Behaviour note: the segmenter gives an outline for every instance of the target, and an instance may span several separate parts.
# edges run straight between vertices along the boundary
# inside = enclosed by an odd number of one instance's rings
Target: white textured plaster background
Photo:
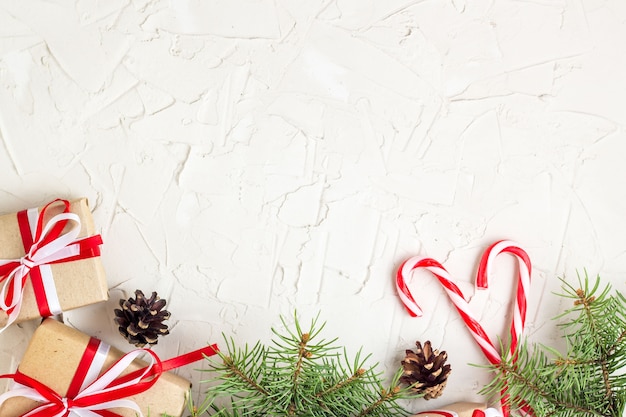
[[[42,1],[0,0],[0,210],[5,213],[41,204],[52,198],[88,196],[104,241],[103,258],[111,290],[111,301],[65,314],[68,323],[128,351],[112,320],[113,307],[137,288],[157,291],[170,302],[172,332],[154,348],[164,358],[222,340],[222,331],[240,343],[269,340],[281,314],[291,316],[295,308],[306,323],[317,313],[328,323],[324,335],[355,351],[361,346],[391,374],[415,340],[428,340],[448,352],[454,371],[442,399],[410,403],[411,409],[422,409],[460,400],[476,400],[489,375],[467,363],[486,363],[434,278],[417,273],[410,283],[426,313],[422,319],[410,318],[399,302],[392,282],[397,266],[410,255],[428,255],[442,261],[470,297],[472,307],[492,336],[507,337],[513,281],[512,258],[502,255],[489,291],[475,293],[473,281],[480,253],[496,239],[513,238],[529,252],[534,265],[527,331],[532,340],[554,345],[559,337],[551,318],[566,307],[551,292],[559,289],[562,276],[573,282],[584,267],[624,293],[626,262],[626,76],[626,2],[619,0],[429,0],[308,0]],[[0,372],[13,371],[36,323],[28,323],[0,334]],[[194,381],[195,394],[200,396],[202,376],[191,367],[178,372]]]

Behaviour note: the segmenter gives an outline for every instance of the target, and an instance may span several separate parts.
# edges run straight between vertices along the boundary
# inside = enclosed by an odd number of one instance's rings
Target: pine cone
[[[447,379],[451,369],[450,365],[444,365],[447,359],[447,354],[444,350],[440,354],[438,350],[432,350],[430,341],[425,341],[423,348],[419,340],[416,343],[417,350],[414,352],[410,350],[406,350],[406,357],[401,363],[404,369],[403,375],[400,379],[400,381],[409,385],[412,390],[418,393],[424,393],[424,400],[433,399],[439,397],[442,393],[446,385]]]
[[[147,299],[141,290],[135,290],[135,300],[132,297],[127,300],[120,299],[119,304],[122,309],[115,309],[115,321],[119,326],[119,332],[128,342],[138,347],[142,347],[147,344],[152,345],[157,344],[158,335],[169,335],[168,326],[162,322],[169,319],[170,315],[169,311],[165,310],[166,301],[158,297],[156,292],[152,292],[151,298]]]

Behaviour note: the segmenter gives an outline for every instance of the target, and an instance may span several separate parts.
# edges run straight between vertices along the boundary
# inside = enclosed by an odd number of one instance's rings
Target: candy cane
[[[493,364],[497,364],[501,362],[500,355],[481,325],[471,311],[468,303],[459,288],[453,283],[449,273],[440,263],[433,259],[416,256],[409,259],[402,264],[398,270],[396,278],[396,285],[401,299],[411,316],[415,317],[423,314],[421,309],[415,301],[411,293],[406,284],[406,282],[413,270],[419,268],[424,268],[432,273],[440,282],[470,331],[473,337],[489,361]]]
[[[457,286],[453,283],[449,274],[441,264],[431,258],[413,257],[403,263],[398,270],[396,278],[396,288],[405,307],[411,316],[422,316],[422,311],[415,301],[406,283],[412,271],[418,268],[425,268],[435,275],[443,286],[448,296],[463,319],[473,337],[490,363],[496,365],[502,362],[501,356],[482,327],[473,315],[465,298]],[[481,260],[477,276],[477,287],[481,289],[487,288],[487,279],[491,271],[493,262],[499,253],[507,252],[517,256],[519,266],[518,285],[514,312],[511,327],[511,341],[510,352],[514,352],[521,337],[525,322],[526,310],[526,295],[530,282],[531,267],[530,260],[526,252],[513,242],[504,240],[495,243],[487,249]],[[502,403],[503,415],[507,417],[509,413],[506,396],[503,396]],[[532,411],[527,407],[523,408],[529,415]]]
[[[514,354],[524,329],[527,307],[527,295],[530,285],[530,277],[532,268],[528,254],[514,242],[506,240],[501,240],[491,245],[484,254],[480,262],[477,275],[476,284],[479,289],[488,289],[488,278],[492,271],[495,258],[501,253],[509,253],[514,255],[518,262],[518,279],[515,303],[512,322],[510,332],[511,337],[510,350],[511,354]]]
[[[514,364],[517,359],[516,352],[525,324],[527,305],[527,295],[530,285],[530,279],[532,268],[529,256],[519,245],[512,241],[506,240],[502,240],[494,243],[484,253],[479,265],[476,281],[477,289],[488,289],[488,278],[491,274],[496,257],[502,253],[510,253],[516,257],[518,265],[518,275],[516,295],[510,332],[510,353]],[[504,416],[507,417],[509,413],[508,399],[508,395],[505,388],[501,402]],[[534,415],[533,410],[526,404],[522,404],[522,411],[530,416]]]

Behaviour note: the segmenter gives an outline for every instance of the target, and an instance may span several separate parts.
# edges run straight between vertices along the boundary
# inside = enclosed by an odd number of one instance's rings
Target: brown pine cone
[[[419,393],[423,393],[426,400],[439,397],[442,393],[446,385],[448,376],[451,370],[451,366],[445,364],[447,357],[447,353],[432,349],[430,341],[425,341],[423,348],[419,341],[416,342],[417,351],[406,350],[406,357],[401,363],[405,371],[399,381],[409,385],[412,390]]]
[[[120,334],[130,343],[138,347],[157,344],[159,335],[169,335],[168,326],[162,322],[170,318],[170,312],[164,309],[166,301],[158,297],[156,292],[152,292],[151,298],[146,299],[142,291],[136,289],[134,300],[132,297],[127,300],[120,299],[119,304],[122,309],[115,309],[115,321],[118,325]]]

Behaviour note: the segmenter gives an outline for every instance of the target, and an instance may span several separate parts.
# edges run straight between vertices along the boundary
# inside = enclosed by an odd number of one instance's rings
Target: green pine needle
[[[318,316],[312,320],[308,330],[304,331],[296,315],[294,322],[295,329],[290,329],[282,316],[281,321],[285,331],[273,330],[274,338],[268,347],[258,343],[251,347],[238,348],[233,340],[225,337],[226,353],[219,352],[217,358],[207,358],[212,377],[205,382],[210,386],[201,407],[191,407],[193,417],[198,416],[201,411],[213,416],[234,417],[264,416],[328,417],[332,416],[353,417],[391,417],[410,415],[397,402],[401,399],[423,397],[407,388],[401,388],[398,380],[403,373],[401,368],[396,372],[389,387],[384,388],[381,379],[381,374],[366,365],[369,355],[363,355],[360,351],[351,359],[345,350],[334,346],[337,339],[325,340],[320,335],[325,324],[318,324]],[[226,406],[217,405],[225,400]]]
[[[499,397],[506,389],[511,410],[520,410],[525,406],[530,406],[536,416],[565,417],[623,417],[626,401],[626,298],[618,292],[611,294],[610,285],[600,289],[600,276],[591,283],[586,274],[583,280],[579,279],[579,287],[575,288],[563,281],[563,293],[558,295],[572,300],[573,306],[556,318],[568,318],[566,322],[560,325],[568,349],[564,355],[552,347],[540,345],[529,346],[525,343],[520,344],[513,355],[504,353],[501,364],[488,366],[495,375],[494,380],[483,389],[482,393]]]

